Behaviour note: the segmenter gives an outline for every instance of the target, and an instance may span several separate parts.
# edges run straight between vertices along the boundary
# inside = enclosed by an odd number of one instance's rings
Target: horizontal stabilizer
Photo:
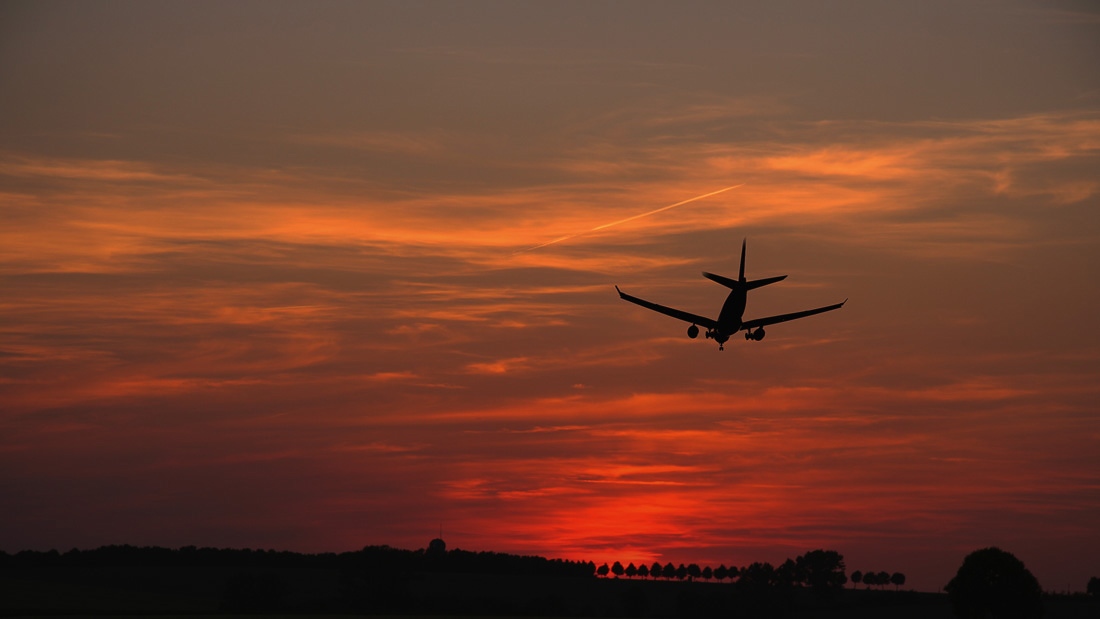
[[[738,281],[708,272],[702,272],[703,276],[731,289],[751,290],[757,288],[780,281],[786,278],[786,275],[750,281]]]
[[[742,282],[708,272],[702,272],[702,275],[707,278],[731,289],[740,289],[745,284]]]
[[[785,275],[750,281],[744,283],[745,289],[750,290],[781,281],[788,277]]]

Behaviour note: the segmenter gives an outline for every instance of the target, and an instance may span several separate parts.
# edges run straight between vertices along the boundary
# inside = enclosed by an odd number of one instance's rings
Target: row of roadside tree
[[[872,586],[884,586],[892,584],[897,589],[906,583],[906,577],[904,573],[894,572],[893,574],[883,571],[876,572],[855,570],[851,575],[851,581],[854,586],[861,583],[865,585],[869,588]]]
[[[766,562],[758,562],[742,567],[727,567],[723,564],[713,569],[709,566],[701,567],[697,564],[679,565],[655,562],[651,565],[630,563],[624,567],[618,560],[611,566],[604,564],[597,568],[596,573],[600,577],[656,578],[683,580],[726,581],[770,587],[795,586],[806,586],[821,592],[842,588],[849,580],[846,574],[843,557],[839,552],[831,550],[814,550],[792,559],[788,559],[778,567]],[[862,582],[868,585],[889,584],[902,585],[905,581],[905,575],[897,572],[892,576],[885,572],[857,572],[853,573],[853,582]]]

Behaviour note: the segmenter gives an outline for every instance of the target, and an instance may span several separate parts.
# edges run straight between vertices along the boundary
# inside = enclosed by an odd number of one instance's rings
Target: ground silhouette
[[[950,618],[953,614],[948,595],[892,589],[848,588],[842,555],[830,550],[814,550],[776,567],[762,561],[738,568],[656,563],[628,578],[630,561],[621,578],[600,576],[594,563],[446,548],[442,540],[433,540],[425,550],[406,550],[385,546],[371,546],[355,552],[306,554],[270,550],[109,546],[87,551],[0,553],[0,615],[207,615],[220,613],[409,615],[450,616],[625,617],[672,619],[801,617],[895,617]],[[1084,595],[1046,597],[1046,619],[1100,617],[1100,599]],[[957,577],[951,589],[957,593],[967,589]]]

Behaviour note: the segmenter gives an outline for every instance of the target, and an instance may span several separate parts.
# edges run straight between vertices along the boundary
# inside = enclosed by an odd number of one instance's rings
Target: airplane
[[[718,342],[720,351],[724,350],[724,345],[733,334],[745,329],[745,339],[759,341],[765,337],[764,327],[842,308],[847,301],[814,309],[743,321],[742,317],[745,309],[748,291],[783,280],[785,275],[749,281],[745,279],[745,262],[746,238],[742,243],[739,277],[735,280],[707,272],[701,274],[707,278],[731,289],[717,320],[650,302],[624,293],[615,286],[620,298],[627,301],[691,324],[686,333],[692,340],[699,335],[699,325],[706,328],[705,336]]]

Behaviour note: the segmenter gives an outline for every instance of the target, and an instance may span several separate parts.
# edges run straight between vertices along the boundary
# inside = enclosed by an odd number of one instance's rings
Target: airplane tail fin
[[[745,265],[746,245],[747,239],[743,239],[741,253],[739,275],[739,282],[746,282],[745,273]]]
[[[746,291],[750,290],[781,281],[787,277],[786,275],[773,277],[750,281],[747,281],[745,277],[745,268],[746,240],[743,240],[741,254],[739,276],[737,280],[732,279],[707,272],[702,272],[703,276],[731,289],[742,289]]]

